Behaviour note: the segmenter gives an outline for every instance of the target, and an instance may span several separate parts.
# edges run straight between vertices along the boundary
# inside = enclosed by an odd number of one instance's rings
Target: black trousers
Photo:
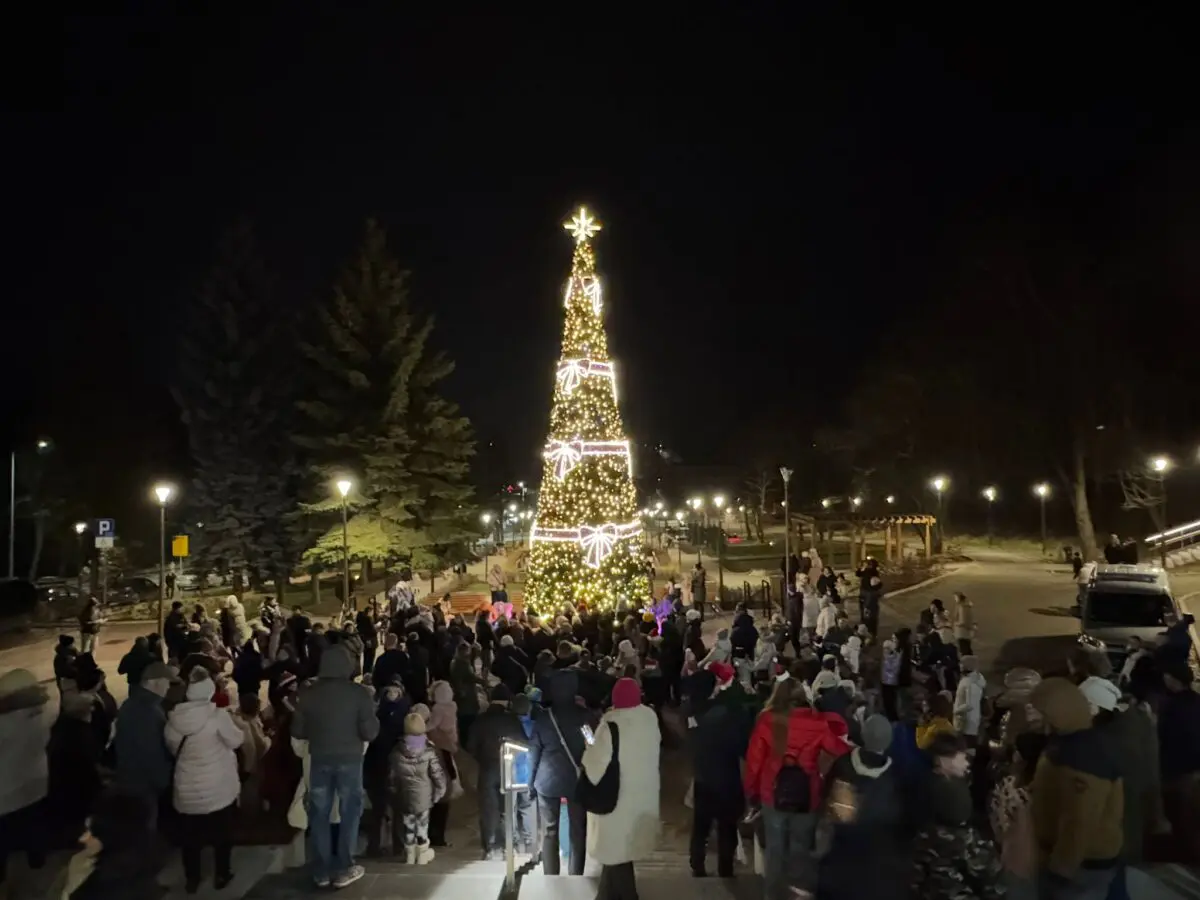
[[[898,702],[898,687],[894,685],[883,684],[881,687],[881,695],[884,714],[891,722],[895,722],[899,720]]]
[[[972,643],[971,639],[961,639],[957,639],[957,644],[960,657],[968,655],[973,655]]]
[[[638,900],[638,895],[633,862],[623,864],[603,867],[600,877],[598,891],[596,900]]]
[[[501,850],[504,846],[502,807],[503,798],[501,793],[498,772],[493,775],[484,776],[481,769],[481,775],[477,783],[480,831],[482,849],[486,852]],[[493,769],[497,767],[493,764],[486,768]]]
[[[690,867],[697,873],[705,871],[707,841],[710,831],[715,823],[717,836],[718,872],[719,877],[733,877],[734,859],[738,841],[737,826],[741,811],[738,806],[717,795],[705,785],[696,782],[693,791],[693,818],[690,845]]]
[[[198,815],[180,814],[180,824],[181,849],[186,884],[198,884],[202,877],[201,853],[204,847],[213,846],[215,859],[214,872],[218,878],[231,875],[232,833],[233,818],[237,808],[235,803],[223,809],[210,813]]]
[[[450,797],[445,797],[430,810],[429,839],[432,847],[447,847],[446,832],[450,807]],[[455,766],[452,754],[443,750],[437,750],[438,754],[448,779],[456,780],[460,777]]]
[[[364,645],[363,656],[363,664],[362,669],[363,673],[368,674],[372,673],[373,671],[377,647],[374,644],[370,645]]]
[[[539,794],[537,800],[539,819],[543,828],[542,857],[543,873],[547,875],[560,875],[560,820],[562,799],[557,797],[547,797]],[[579,804],[567,801],[569,837],[568,875],[583,875],[586,857],[587,821],[586,811]]]

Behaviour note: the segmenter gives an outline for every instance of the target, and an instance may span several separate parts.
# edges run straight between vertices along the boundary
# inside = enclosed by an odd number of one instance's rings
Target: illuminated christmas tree
[[[570,278],[565,290],[565,320],[562,350],[557,370],[541,488],[531,542],[525,603],[532,611],[556,613],[564,603],[585,603],[590,610],[613,609],[623,600],[639,606],[649,598],[649,579],[641,547],[641,525],[637,515],[630,446],[622,425],[618,405],[614,367],[609,357],[602,318],[603,300],[591,239],[601,227],[583,207],[565,226],[576,242]]]

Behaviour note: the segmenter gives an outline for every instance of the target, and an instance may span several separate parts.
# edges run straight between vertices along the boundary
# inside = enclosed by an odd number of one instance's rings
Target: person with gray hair
[[[131,687],[128,698],[118,711],[114,744],[116,759],[115,782],[122,787],[146,797],[156,811],[168,798],[168,791],[171,786],[174,761],[167,749],[164,734],[167,718],[163,702],[171,685],[180,681],[173,670],[162,662],[153,662],[142,669],[139,683]]]

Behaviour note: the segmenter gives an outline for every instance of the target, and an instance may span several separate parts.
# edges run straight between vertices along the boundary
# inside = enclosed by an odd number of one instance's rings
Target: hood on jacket
[[[982,673],[975,671],[971,671],[962,675],[961,681],[966,681],[978,687],[981,691],[986,689],[986,680]]]
[[[1092,724],[1092,714],[1088,700],[1076,685],[1065,678],[1053,677],[1041,681],[1030,693],[1030,704],[1039,712],[1050,727],[1059,734],[1069,734],[1089,729]]]
[[[168,716],[169,724],[182,735],[187,736],[197,733],[203,729],[208,722],[221,712],[210,700],[183,701],[174,707]]]
[[[885,755],[877,753],[861,748],[855,748],[850,755],[851,764],[856,774],[860,776],[875,779],[885,773],[891,766],[892,760]]]
[[[353,677],[355,662],[346,648],[339,645],[335,645],[321,655],[317,676],[321,679],[334,679],[349,680]]]
[[[574,706],[576,697],[578,693],[578,677],[575,672],[564,669],[557,672],[550,678],[547,690],[549,706],[556,708]]]

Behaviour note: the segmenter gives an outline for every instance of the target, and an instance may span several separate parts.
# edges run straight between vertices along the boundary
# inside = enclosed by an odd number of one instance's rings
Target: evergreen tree
[[[342,559],[341,497],[331,489],[338,477],[351,476],[356,484],[347,501],[353,512],[347,531],[350,555],[362,559],[437,565],[460,545],[464,535],[445,524],[465,518],[470,489],[466,482],[467,462],[473,450],[469,425],[435,390],[453,365],[426,348],[433,321],[412,311],[407,292],[408,275],[388,250],[385,234],[375,222],[368,222],[364,243],[357,258],[338,281],[331,304],[319,312],[316,338],[302,347],[310,367],[311,397],[298,405],[307,422],[297,438],[309,455],[312,479],[309,510],[325,519],[329,527],[310,552],[312,558],[332,563]],[[455,504],[455,516],[444,511],[450,500]]]
[[[525,604],[536,611],[557,611],[561,604],[585,602],[590,609],[610,609],[625,601],[641,604],[649,599],[649,581],[640,546],[642,528],[636,516],[636,496],[632,478],[630,449],[619,414],[613,365],[609,356],[602,318],[602,292],[590,239],[600,227],[583,208],[567,226],[577,241],[565,298],[566,313],[561,355],[558,366],[542,482],[530,558]]]
[[[204,522],[205,535],[195,562],[202,571],[249,568],[252,579],[275,581],[279,593],[296,563],[300,546],[293,512],[300,470],[296,451],[282,436],[291,429],[294,405],[289,380],[280,373],[295,345],[288,318],[275,305],[275,283],[260,259],[251,228],[242,223],[223,236],[214,267],[190,307],[178,358],[179,367],[173,392],[187,426],[196,475],[184,498],[193,519]]]

